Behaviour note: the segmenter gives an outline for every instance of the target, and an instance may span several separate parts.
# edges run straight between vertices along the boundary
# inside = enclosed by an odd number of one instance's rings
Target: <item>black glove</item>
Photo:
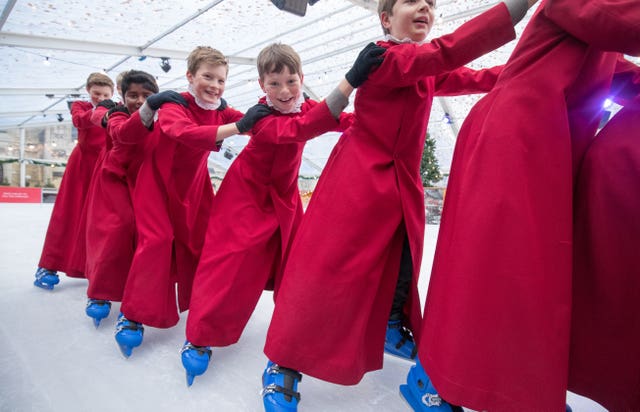
[[[362,49],[350,70],[346,73],[345,78],[353,88],[356,88],[366,81],[371,70],[381,64],[384,58],[382,55],[386,50],[386,49],[371,42]]]
[[[184,98],[182,95],[175,91],[171,90],[166,90],[149,96],[146,100],[148,106],[153,110],[157,110],[165,103],[176,103],[186,107],[188,106],[188,102]]]
[[[110,99],[105,99],[97,104],[97,107],[104,107],[108,109],[112,109],[112,108],[116,107],[116,103]]]
[[[247,110],[246,114],[237,122],[236,121],[236,126],[240,133],[245,133],[252,129],[254,125],[257,121],[270,114],[271,114],[271,109],[267,105],[261,104],[257,104]]]
[[[104,129],[105,127],[106,129],[108,120],[113,113],[118,112],[127,113],[125,114],[129,115],[129,112],[125,105],[117,105],[113,107],[102,117],[101,124]]]

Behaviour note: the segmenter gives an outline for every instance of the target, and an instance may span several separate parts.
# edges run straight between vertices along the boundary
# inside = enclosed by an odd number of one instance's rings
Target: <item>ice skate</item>
[[[415,365],[411,367],[407,377],[407,383],[400,386],[400,394],[414,411],[419,412],[464,412],[461,407],[449,404],[439,396],[436,390],[433,386],[428,376],[418,360]]]
[[[263,401],[265,412],[296,412],[298,404],[300,400],[300,394],[297,390],[298,381],[299,383],[303,376],[298,372],[292,369],[282,367],[269,361],[262,377],[263,388],[261,392],[263,397]]]
[[[390,320],[387,325],[384,349],[385,353],[396,356],[409,361],[415,361],[417,351],[411,331],[402,325],[402,320]]]
[[[211,349],[206,346],[196,346],[187,341],[181,349],[181,358],[183,366],[186,371],[187,386],[191,386],[195,377],[203,374],[207,370],[211,355]]]
[[[101,300],[88,298],[86,307],[85,311],[87,315],[92,318],[95,327],[98,328],[102,319],[108,317],[110,310],[111,306],[111,302],[107,300]]]
[[[126,319],[121,312],[118,317],[118,322],[116,326],[115,338],[123,355],[127,358],[131,356],[133,348],[141,345],[143,339],[144,329],[142,324],[137,322]]]
[[[57,271],[53,271],[43,268],[39,267],[35,274],[35,278],[34,285],[43,289],[52,290],[59,282],[59,277],[56,272]]]

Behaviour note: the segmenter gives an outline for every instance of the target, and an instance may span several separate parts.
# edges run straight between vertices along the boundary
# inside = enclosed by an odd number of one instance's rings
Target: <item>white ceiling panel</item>
[[[234,107],[244,110],[253,105],[262,94],[258,86],[255,56],[268,43],[280,42],[292,45],[302,57],[306,92],[316,99],[324,98],[335,86],[349,68],[361,48],[367,43],[381,38],[381,29],[375,12],[376,0],[321,0],[307,8],[306,16],[300,17],[277,9],[270,1],[222,0],[118,0],[110,2],[91,2],[79,0],[0,0],[0,129],[34,126],[51,122],[57,113],[67,114],[66,101],[73,94],[85,99],[84,83],[89,73],[103,70],[114,80],[119,72],[131,69],[144,70],[156,76],[161,89],[186,90],[186,56],[195,46],[208,45],[218,49],[228,56],[231,63],[225,98]],[[435,100],[428,131],[437,140],[437,154],[443,170],[448,170],[457,129],[480,96],[465,96]],[[495,4],[497,0],[438,0],[437,20],[430,38],[450,32],[464,22]],[[338,136],[329,135],[308,144],[305,156],[309,172],[323,165]],[[489,67],[506,62],[515,41],[470,64],[475,68]],[[172,69],[165,73],[160,67],[160,57],[169,57]],[[237,152],[244,146],[243,140],[234,143],[231,139],[224,145]],[[519,34],[526,24],[526,19],[516,27]],[[453,123],[442,121],[446,110]],[[230,160],[222,157],[219,163],[224,164]]]

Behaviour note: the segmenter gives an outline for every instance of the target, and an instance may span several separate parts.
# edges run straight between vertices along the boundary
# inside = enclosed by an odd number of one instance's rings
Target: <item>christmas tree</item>
[[[439,165],[435,153],[436,141],[430,137],[429,133],[427,133],[421,161],[420,170],[423,187],[432,187],[437,182],[441,180],[442,176],[440,172]]]

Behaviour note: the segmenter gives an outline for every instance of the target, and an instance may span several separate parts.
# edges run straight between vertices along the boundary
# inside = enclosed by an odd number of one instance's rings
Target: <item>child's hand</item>
[[[257,121],[270,114],[271,114],[271,109],[267,105],[261,104],[257,104],[247,110],[246,114],[237,122],[236,121],[236,126],[240,134],[245,133],[252,129],[254,125]]]
[[[345,78],[353,88],[356,88],[366,81],[371,70],[381,64],[384,58],[382,55],[386,50],[386,49],[371,42],[360,52],[351,69],[346,73]]]
[[[104,107],[109,110],[110,109],[114,108],[116,105],[116,103],[110,99],[105,99],[98,103],[96,107]]]
[[[120,112],[125,113],[129,116],[129,112],[127,108],[123,105],[114,105],[103,117],[101,121],[101,124],[103,128],[107,127],[108,120],[113,113]]]
[[[160,92],[150,96],[145,100],[150,109],[154,110],[158,110],[164,103],[176,103],[186,107],[188,106],[188,102],[184,98],[182,95],[172,90],[165,90],[167,91]]]

